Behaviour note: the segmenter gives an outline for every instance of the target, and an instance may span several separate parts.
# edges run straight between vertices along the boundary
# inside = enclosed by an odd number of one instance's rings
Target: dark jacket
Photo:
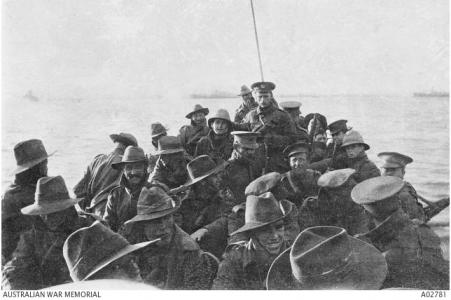
[[[178,136],[182,145],[185,149],[189,155],[194,156],[197,144],[200,139],[208,134],[209,130],[210,130],[208,126],[206,124],[202,126],[186,125],[185,125],[180,128]]]
[[[2,197],[2,266],[11,259],[11,255],[19,242],[20,234],[30,229],[36,218],[35,216],[23,215],[20,210],[24,207],[33,204],[36,186],[35,184],[27,184],[25,185],[13,184],[8,187]]]
[[[89,226],[91,222],[79,216],[74,223],[64,230],[54,231],[48,230],[42,222],[36,222],[31,229],[21,234],[19,243],[13,254],[13,259],[4,266],[2,273],[2,289],[40,289],[69,282],[72,282],[63,254],[63,245],[68,236],[73,232],[79,228]]]
[[[166,289],[174,289],[203,290],[210,289],[217,272],[218,266],[218,260],[210,254],[201,250],[196,242],[185,232],[175,224],[175,234],[171,243],[168,248],[168,251],[162,251],[151,247],[147,248],[139,255],[138,264],[144,282],[151,284],[159,288]]]
[[[105,213],[103,218],[107,224],[113,231],[117,232],[124,223],[134,217],[137,213],[137,203],[142,187],[146,185],[148,175],[143,179],[143,183],[141,187],[133,191],[129,188],[128,182],[124,175],[122,176],[121,184],[113,188],[109,194],[106,206]]]
[[[404,212],[408,215],[410,219],[416,219],[424,223],[428,220],[427,219],[423,206],[419,203],[416,191],[413,186],[409,183],[405,181],[405,185],[402,190],[398,193],[398,197],[400,200],[401,207]]]
[[[252,102],[250,106],[248,106],[244,103],[241,103],[235,113],[234,122],[239,123],[241,123],[247,114],[252,110],[256,108],[257,108],[258,104],[254,101],[255,102]]]
[[[279,172],[283,172],[288,171],[289,167],[282,152],[284,148],[293,143],[295,139],[295,125],[287,113],[273,106],[263,109],[258,107],[247,114],[242,124],[238,124],[235,129],[260,132],[264,138],[266,146],[268,160],[266,173],[274,171]]]
[[[202,137],[197,144],[194,156],[196,157],[202,155],[208,155],[217,163],[223,162],[229,159],[232,153],[233,149],[233,137],[229,132],[226,137],[222,137],[219,140],[213,131],[211,129],[207,136]]]
[[[265,281],[271,262],[264,264],[259,263],[259,259],[257,258],[258,252],[251,245],[248,241],[242,241],[230,246],[224,256],[224,260],[220,263],[217,276],[214,281],[212,289],[219,290],[265,290]]]
[[[347,167],[350,168],[357,170],[355,171],[357,172],[353,174],[353,177],[357,182],[358,183],[370,178],[376,177],[381,175],[380,171],[375,164],[368,159],[367,155],[363,152],[357,157],[353,159],[348,159],[348,163]]]
[[[112,188],[118,185],[123,171],[113,169],[111,165],[114,163],[121,161],[121,157],[124,153],[124,149],[116,148],[113,152],[107,155],[101,154],[96,156],[87,168],[83,178],[78,182],[74,188],[74,192],[77,198],[85,198],[78,203],[82,209],[95,214],[102,218],[105,210],[107,197]]]
[[[407,215],[400,208],[380,224],[365,234],[357,235],[357,237],[370,242],[383,253],[388,265],[388,274],[382,288],[399,287],[421,289],[449,289],[449,262],[443,259],[439,238],[428,226],[423,224],[418,226],[413,224]]]
[[[158,159],[154,170],[149,179],[150,183],[157,185],[163,185],[167,189],[171,189],[179,187],[184,184],[188,179],[188,174],[186,168],[187,167],[183,168],[183,173],[179,174],[179,176],[175,176],[171,170],[166,166],[164,164],[161,159]],[[188,158],[184,159],[188,162]]]

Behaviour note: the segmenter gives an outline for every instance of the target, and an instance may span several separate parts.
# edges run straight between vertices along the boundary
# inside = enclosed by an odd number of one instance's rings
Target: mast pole
[[[250,3],[252,12],[254,28],[255,38],[257,47],[257,51],[258,55],[260,72],[261,77],[261,81],[264,81],[263,70],[261,58],[259,42],[257,30],[255,14],[253,4],[253,0],[250,0]]]

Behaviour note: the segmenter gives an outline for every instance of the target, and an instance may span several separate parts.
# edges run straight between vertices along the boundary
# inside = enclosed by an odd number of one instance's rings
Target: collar
[[[410,220],[407,214],[406,214],[400,209],[399,209],[388,217],[380,224],[370,231],[362,235],[368,238],[373,242],[377,242],[386,243],[393,239],[405,226],[409,224]]]

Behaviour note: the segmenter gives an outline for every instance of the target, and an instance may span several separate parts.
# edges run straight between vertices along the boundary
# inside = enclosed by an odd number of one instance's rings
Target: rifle
[[[450,198],[448,197],[434,202],[430,201],[419,195],[417,195],[418,199],[424,203],[428,205],[428,206],[424,208],[424,210],[427,220],[431,219],[438,214],[447,207],[449,206],[450,202]]]

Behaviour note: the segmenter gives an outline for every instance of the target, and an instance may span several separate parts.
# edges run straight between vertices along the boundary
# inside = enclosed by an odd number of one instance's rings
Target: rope
[[[264,81],[262,64],[260,50],[258,35],[257,31],[255,15],[253,4],[253,0],[250,0],[250,3],[252,12],[254,28],[256,42],[258,55],[260,71],[261,79],[262,83]]]

